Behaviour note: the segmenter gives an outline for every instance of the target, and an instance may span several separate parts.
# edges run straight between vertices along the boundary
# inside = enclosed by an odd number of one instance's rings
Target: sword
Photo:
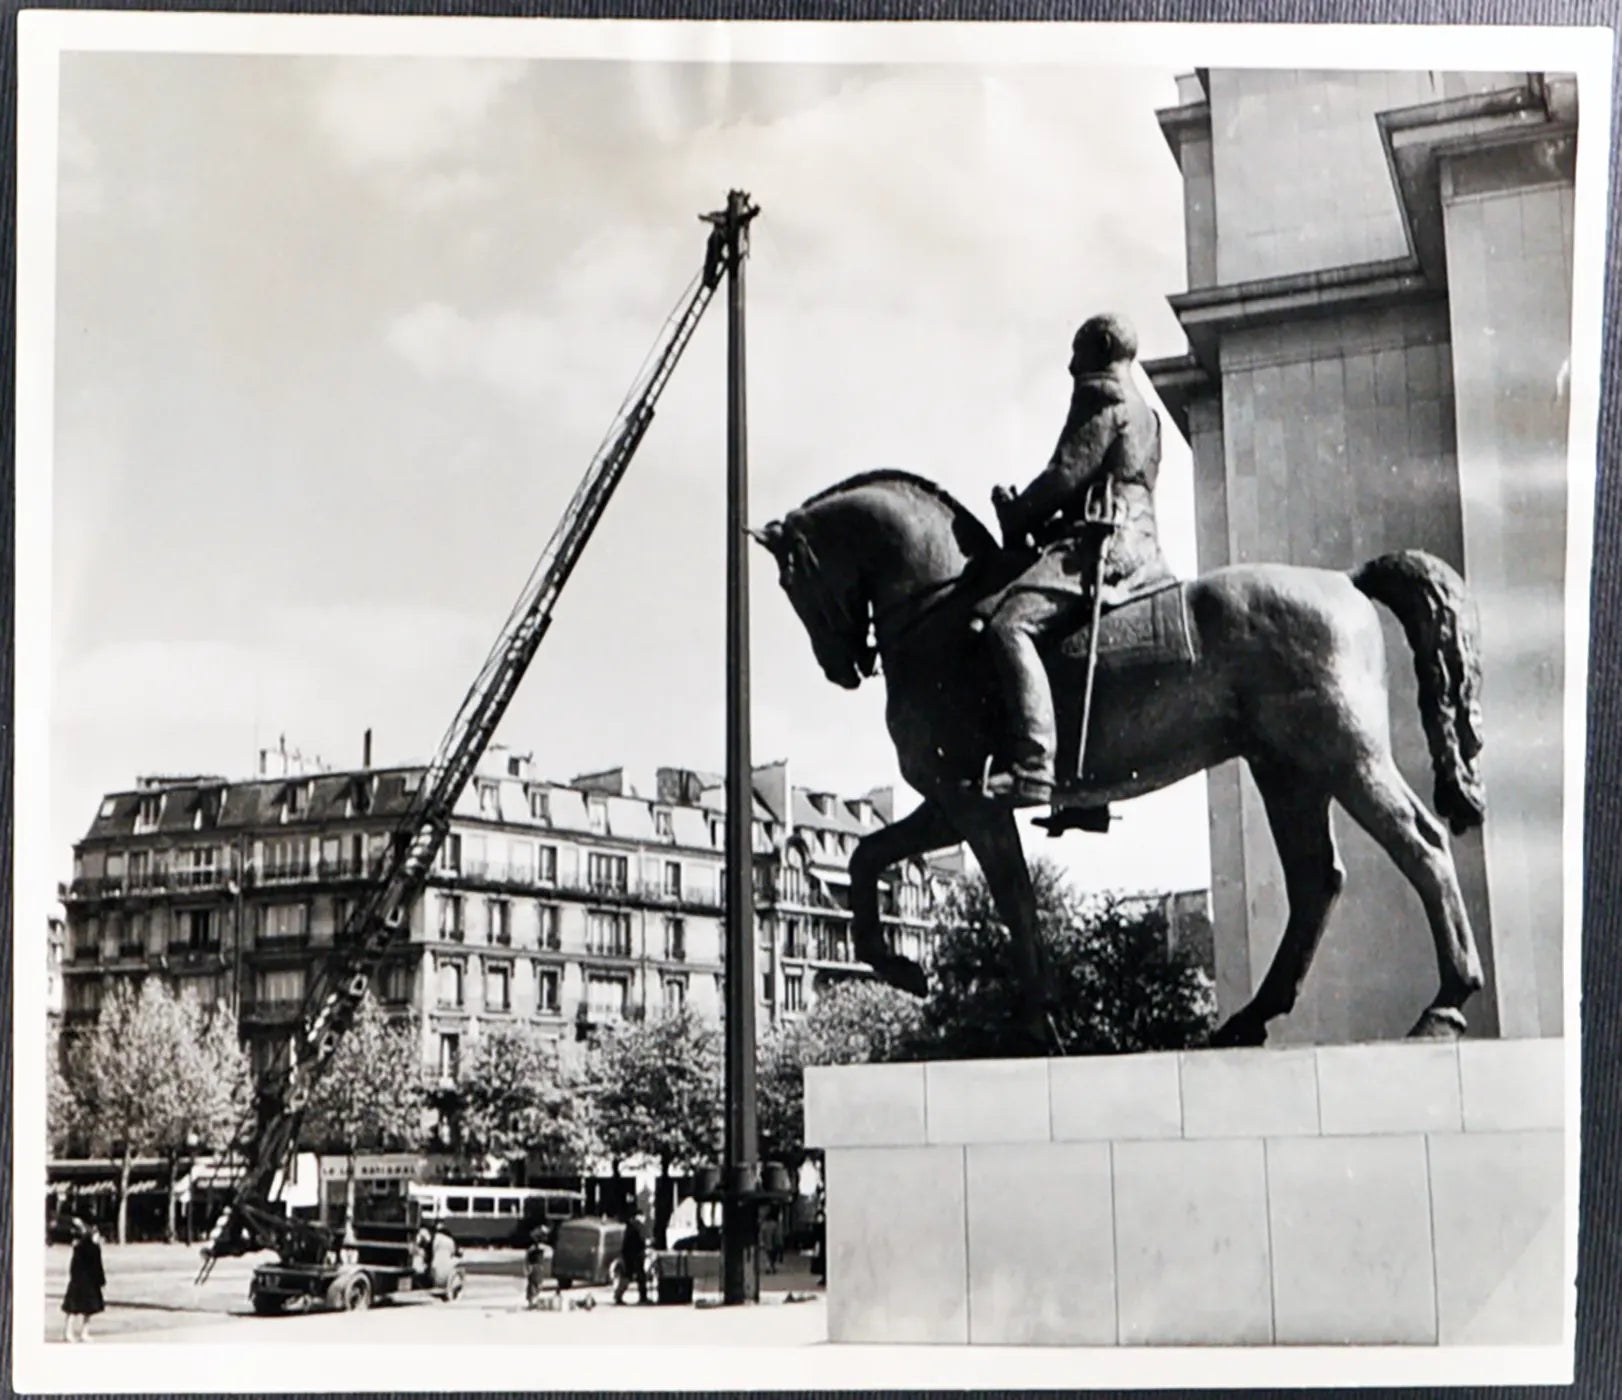
[[[1111,479],[1105,478],[1102,483],[1100,508],[1087,510],[1087,520],[1102,527],[1095,574],[1082,712],[1075,769],[1075,781],[1078,786],[1082,783],[1090,726],[1099,643],[1099,630],[1102,607],[1102,589],[1109,542],[1114,531],[1119,528]]]

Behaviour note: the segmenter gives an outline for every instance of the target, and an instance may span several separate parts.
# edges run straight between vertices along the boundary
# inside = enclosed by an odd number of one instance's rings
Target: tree
[[[588,1054],[588,1075],[599,1137],[603,1150],[616,1165],[630,1158],[645,1157],[659,1161],[662,1176],[673,1169],[718,1161],[723,1135],[723,1059],[721,1031],[685,1008],[618,1026],[600,1035]]]
[[[425,1092],[420,1045],[413,1025],[390,1022],[370,992],[311,1094],[302,1136],[310,1146],[337,1150],[347,1155],[346,1218],[353,1219],[357,1154],[361,1149],[396,1150],[415,1148],[422,1141]]]
[[[922,1027],[922,1004],[908,994],[880,982],[863,978],[836,983],[819,992],[805,1017],[774,1026],[761,1041],[758,1059],[757,1078],[762,1155],[794,1165],[803,1157],[804,1069],[809,1066],[867,1063],[906,1058]]]
[[[53,1155],[64,1155],[69,1151],[81,1112],[74,1084],[66,1066],[66,1050],[59,1029],[53,1025],[47,1034],[47,1093],[46,1106],[48,1151]]]
[[[114,987],[104,1002],[93,1031],[76,1042],[69,1065],[80,1110],[79,1123],[91,1150],[115,1156],[119,1164],[117,1234],[120,1244],[127,1239],[128,1196],[134,1159],[158,1150],[181,1110],[187,1076],[180,1070],[189,1055],[192,1029],[177,999],[160,980],[150,978],[136,995],[124,983]]]
[[[200,1147],[224,1147],[249,1106],[251,1091],[250,1063],[240,1041],[236,1017],[228,1006],[205,1007],[195,996],[181,996],[177,1008],[186,1039],[172,1069],[177,1081],[171,1116],[157,1131],[157,1147],[168,1160],[168,1196],[166,1214],[166,1239],[173,1241],[176,1231],[176,1181],[181,1157],[194,1157]]]
[[[470,1147],[508,1162],[532,1152],[558,1171],[581,1171],[592,1152],[593,1138],[589,1099],[579,1078],[562,1063],[557,1043],[520,1024],[486,1029],[461,1069],[462,1130]]]
[[[1158,902],[1134,900],[1111,894],[1081,896],[1068,888],[1053,865],[1042,861],[1033,868],[1040,936],[1046,960],[1048,1003],[1065,1052],[1073,1055],[1176,1049],[1204,1042],[1216,1012],[1211,980],[1183,954],[1170,948],[1165,912]],[[984,878],[976,874],[957,888],[939,922],[936,956],[931,966],[932,992],[924,1005],[921,1032],[909,1049],[923,1058],[994,1057],[1022,1053],[1016,1017],[1017,991],[1009,936],[997,914]]]

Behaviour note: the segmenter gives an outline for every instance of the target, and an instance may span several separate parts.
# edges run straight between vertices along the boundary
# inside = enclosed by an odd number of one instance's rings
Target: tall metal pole
[[[743,191],[730,191],[723,224],[728,272],[728,437],[726,709],[727,780],[726,849],[727,872],[725,1012],[726,1126],[723,1172],[723,1298],[727,1305],[758,1301],[756,1206],[750,1197],[759,1180],[755,1060],[754,886],[752,852],[753,796],[750,721],[749,617],[747,539],[747,428],[745,382],[745,267],[749,224],[757,211]]]

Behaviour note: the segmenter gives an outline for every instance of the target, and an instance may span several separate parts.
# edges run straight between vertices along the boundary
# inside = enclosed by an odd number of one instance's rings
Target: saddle
[[[1097,664],[1099,675],[1147,666],[1191,664],[1197,659],[1197,644],[1188,611],[1186,587],[1182,580],[1161,580],[1148,589],[1113,605],[1105,597],[1100,622]],[[1085,624],[1047,644],[1045,657],[1056,694],[1075,678],[1074,665],[1086,663],[1089,647],[1089,624]]]
[[[1099,620],[1099,637],[1092,686],[1095,698],[1128,696],[1153,685],[1166,670],[1190,667],[1199,660],[1196,636],[1188,611],[1187,586],[1180,580],[1167,580],[1113,607],[1106,598]],[[1057,733],[1056,772],[1057,782],[1050,815],[1036,822],[1056,838],[1071,829],[1108,831],[1109,815],[1081,785],[1082,767],[1098,726],[1096,707],[1088,734],[1084,734],[1084,703],[1088,686],[1089,624],[1050,641],[1043,653],[1054,700]]]

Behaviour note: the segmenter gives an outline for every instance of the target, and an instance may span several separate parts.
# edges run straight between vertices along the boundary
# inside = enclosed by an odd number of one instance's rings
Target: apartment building
[[[462,1055],[486,1025],[527,1024],[566,1045],[602,1024],[686,1005],[718,1019],[722,1005],[725,785],[718,775],[664,767],[640,788],[620,768],[555,782],[538,777],[526,755],[493,748],[463,795],[429,886],[409,912],[406,935],[389,954],[376,983],[383,1005],[418,1029],[425,1066],[454,1081]],[[296,1023],[312,969],[342,928],[421,778],[422,768],[366,768],[345,772],[264,772],[248,782],[195,776],[144,778],[132,790],[108,793],[74,854],[74,880],[62,894],[67,925],[61,975],[68,1029],[94,1018],[110,985],[157,975],[207,1002],[230,1001],[256,1058]],[[762,1021],[802,1013],[828,981],[859,974],[849,933],[848,861],[857,839],[892,819],[888,789],[850,798],[794,787],[782,761],[756,769],[753,819],[759,948],[757,998]],[[931,916],[962,864],[951,860],[908,863],[880,892],[891,947],[927,960]]]

